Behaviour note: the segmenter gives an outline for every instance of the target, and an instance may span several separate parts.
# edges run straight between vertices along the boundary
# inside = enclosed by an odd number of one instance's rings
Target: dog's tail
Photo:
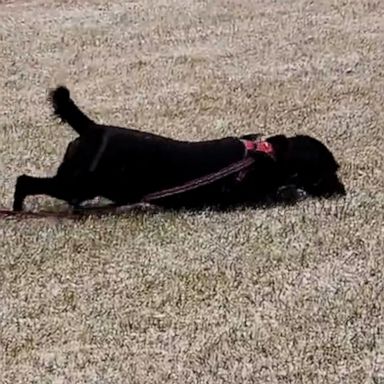
[[[73,101],[70,97],[70,92],[65,86],[59,86],[49,92],[49,99],[52,105],[54,112],[54,114],[64,122],[68,123],[80,136],[88,132],[89,128],[90,128],[96,124],[80,110]]]

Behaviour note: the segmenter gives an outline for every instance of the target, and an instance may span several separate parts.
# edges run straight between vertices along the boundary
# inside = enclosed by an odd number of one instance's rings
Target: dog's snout
[[[336,174],[334,176],[324,182],[323,186],[325,194],[325,195],[336,196],[345,196],[346,194],[346,190],[344,185],[339,179]]]

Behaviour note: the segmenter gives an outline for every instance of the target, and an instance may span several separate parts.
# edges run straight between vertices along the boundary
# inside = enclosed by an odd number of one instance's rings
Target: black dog
[[[345,194],[345,190],[337,175],[338,165],[330,151],[319,140],[303,135],[288,138],[283,135],[272,136],[263,143],[267,147],[268,151],[250,150],[246,148],[259,135],[247,135],[239,138],[231,137],[216,140],[195,142],[185,142],[135,130],[97,124],[84,114],[74,103],[67,88],[60,86],[50,93],[50,99],[56,116],[71,126],[80,136],[69,144],[63,161],[54,177],[40,178],[24,175],[18,176],[14,197],[13,210],[22,210],[24,199],[30,195],[45,194],[65,201],[75,208],[79,208],[81,203],[99,196],[109,199],[117,205],[124,205],[138,202],[149,193],[180,185],[188,181],[220,170],[248,155],[253,157],[254,162],[248,171],[235,175],[231,175],[199,188],[158,200],[156,204],[161,206],[175,208],[179,207],[194,208],[209,206],[227,207],[235,205],[294,202],[305,196],[326,197]]]

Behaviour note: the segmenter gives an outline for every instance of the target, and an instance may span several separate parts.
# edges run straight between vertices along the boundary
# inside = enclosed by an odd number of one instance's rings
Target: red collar
[[[274,158],[275,154],[273,146],[269,142],[265,141],[242,140],[245,146],[246,150],[246,152],[262,152]]]

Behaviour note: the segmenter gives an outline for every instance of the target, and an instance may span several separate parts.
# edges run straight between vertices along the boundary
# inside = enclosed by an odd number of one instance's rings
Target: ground
[[[377,0],[265,0],[15,1],[0,1],[0,206],[11,207],[15,177],[20,174],[49,175],[54,173],[69,140],[75,137],[71,129],[53,120],[46,98],[49,89],[58,84],[68,85],[76,102],[98,121],[133,127],[174,137],[194,140],[251,132],[313,135],[327,143],[339,160],[348,196],[332,201],[307,201],[296,207],[238,211],[230,213],[183,213],[137,212],[115,217],[91,218],[81,222],[27,219],[18,221],[0,218],[0,383],[384,383],[384,160],[384,2]],[[62,203],[44,197],[27,199],[27,209],[67,209]]]

